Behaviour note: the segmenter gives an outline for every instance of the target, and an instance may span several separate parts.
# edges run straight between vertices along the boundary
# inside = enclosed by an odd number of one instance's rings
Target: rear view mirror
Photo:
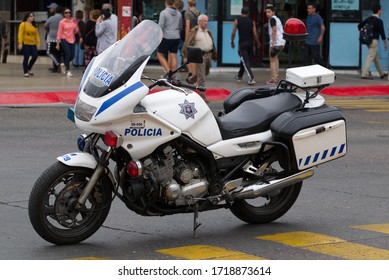
[[[190,46],[188,46],[187,49],[187,62],[190,63],[202,63],[203,61],[203,53],[201,49],[196,47]]]

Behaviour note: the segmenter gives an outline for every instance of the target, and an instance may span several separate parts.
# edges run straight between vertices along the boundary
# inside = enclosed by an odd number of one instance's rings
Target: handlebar
[[[181,81],[175,78],[169,78],[167,79],[160,79],[155,82],[151,85],[148,87],[151,89],[156,86],[180,87],[189,88],[187,89],[197,90],[201,92],[205,92],[206,90],[206,88],[202,86],[197,86],[190,84],[181,82]]]
[[[207,91],[205,90],[207,89],[203,86],[197,86],[190,84],[181,82],[181,81],[177,79],[173,79],[169,82],[175,86],[188,88],[190,89],[197,90],[203,92]]]

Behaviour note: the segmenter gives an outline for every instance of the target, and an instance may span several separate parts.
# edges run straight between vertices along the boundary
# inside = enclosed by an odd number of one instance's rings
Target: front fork
[[[91,193],[93,189],[104,173],[107,166],[108,166],[109,160],[113,151],[113,147],[108,147],[108,149],[101,160],[99,160],[96,168],[94,172],[86,186],[82,192],[78,200],[76,207],[76,209],[81,210],[81,209],[85,204],[87,199]]]

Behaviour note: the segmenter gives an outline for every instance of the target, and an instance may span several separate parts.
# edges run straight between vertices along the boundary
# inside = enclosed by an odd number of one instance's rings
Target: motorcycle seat
[[[301,107],[302,101],[296,96],[287,92],[283,92],[273,96],[257,99],[245,101],[235,109],[224,115],[217,117],[216,118],[223,140],[235,138],[263,132],[270,129],[271,122],[282,113],[296,109]]]

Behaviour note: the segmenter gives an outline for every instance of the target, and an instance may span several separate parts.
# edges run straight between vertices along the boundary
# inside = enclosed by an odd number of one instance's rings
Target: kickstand
[[[199,213],[198,208],[198,204],[196,204],[198,203],[194,204],[194,213],[193,230],[193,236],[195,239],[196,235],[196,231],[199,226],[201,226],[201,223],[198,223],[197,220],[199,215],[197,214]]]

